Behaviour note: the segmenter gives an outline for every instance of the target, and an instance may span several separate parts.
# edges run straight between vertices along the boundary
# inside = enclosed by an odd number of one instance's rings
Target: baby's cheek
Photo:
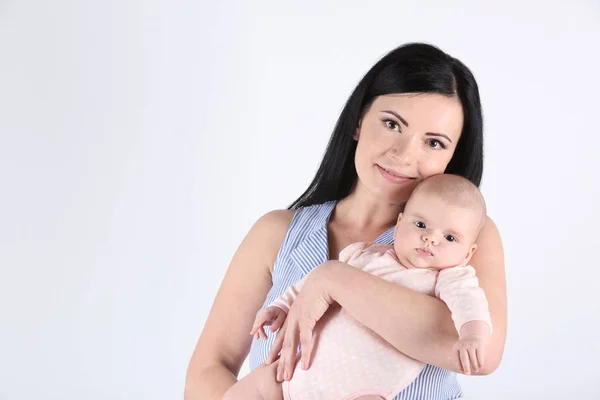
[[[411,246],[410,245],[408,241],[404,240],[401,239],[401,242],[399,248],[396,252],[401,255],[405,257],[411,257],[412,255],[410,251]]]
[[[465,260],[467,253],[461,249],[454,249],[454,251],[448,253],[448,264],[457,265],[461,263]]]

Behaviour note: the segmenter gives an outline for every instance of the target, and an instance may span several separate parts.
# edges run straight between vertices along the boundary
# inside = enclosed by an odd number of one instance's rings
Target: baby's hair
[[[413,192],[413,195],[421,192],[438,196],[445,201],[453,205],[470,209],[481,213],[481,221],[477,232],[479,233],[485,223],[487,214],[486,205],[485,201],[480,191],[472,182],[465,178],[454,174],[439,174],[427,178],[417,185]]]

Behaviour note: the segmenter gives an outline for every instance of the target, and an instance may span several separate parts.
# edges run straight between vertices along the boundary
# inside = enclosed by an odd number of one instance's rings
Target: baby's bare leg
[[[281,383],[277,382],[276,376],[278,360],[270,365],[263,364],[239,381],[226,392],[223,400],[283,400],[283,395]]]
[[[356,399],[357,400],[386,400],[382,397],[378,396],[374,396],[368,395],[370,396],[363,396]]]

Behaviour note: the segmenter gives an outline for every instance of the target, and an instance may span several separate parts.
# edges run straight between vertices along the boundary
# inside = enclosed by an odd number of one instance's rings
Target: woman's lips
[[[390,169],[384,168],[378,165],[377,166],[377,167],[379,171],[385,179],[391,182],[396,183],[403,183],[411,181],[415,179],[416,178],[409,177],[400,173],[397,172]]]

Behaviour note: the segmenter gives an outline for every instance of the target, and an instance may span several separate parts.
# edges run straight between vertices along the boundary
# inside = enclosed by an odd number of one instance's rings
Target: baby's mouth
[[[428,248],[417,248],[416,250],[419,255],[426,257],[433,257],[433,255],[432,251]]]

